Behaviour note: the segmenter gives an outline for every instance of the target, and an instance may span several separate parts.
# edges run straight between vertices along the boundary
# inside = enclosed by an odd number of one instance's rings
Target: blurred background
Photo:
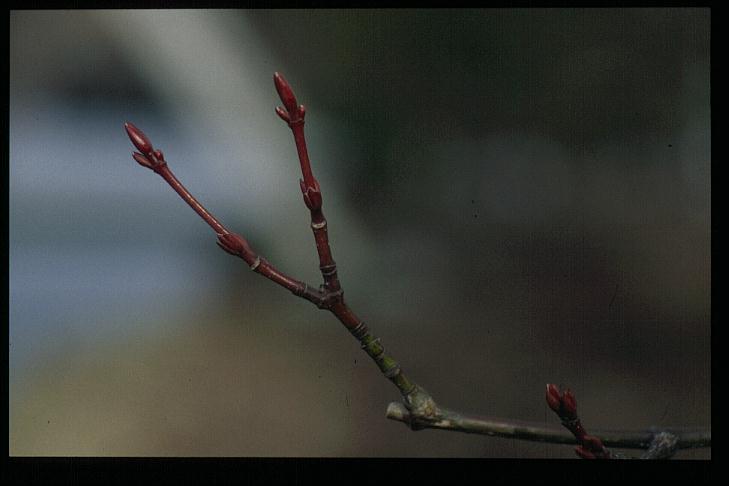
[[[290,131],[275,115],[274,70],[284,73],[308,112],[306,129],[315,174],[321,183],[331,242],[348,302],[413,378],[443,406],[477,414],[559,424],[544,402],[544,385],[551,381],[574,389],[585,427],[711,426],[710,229],[710,15],[708,9],[492,9],[488,10],[214,10],[12,11],[10,15],[10,209],[9,446],[11,455],[574,457],[573,448],[429,430],[416,432],[385,418],[385,408],[400,396],[336,319],[257,275],[216,247],[214,234],[158,176],[134,163],[123,122],[135,122],[165,154],[176,175],[226,226],[245,235],[254,247],[282,270],[311,283],[319,283],[317,255],[297,180],[301,176]],[[710,458],[711,450],[679,452],[679,458]]]

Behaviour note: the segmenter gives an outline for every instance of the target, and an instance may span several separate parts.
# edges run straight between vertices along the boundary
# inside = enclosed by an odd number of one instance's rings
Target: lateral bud
[[[559,388],[553,384],[547,384],[546,396],[546,400],[550,409],[559,414],[561,406],[561,400]]]
[[[238,256],[244,260],[250,265],[252,265],[258,257],[257,256],[250,247],[246,239],[237,234],[229,233],[224,234],[218,234],[218,241],[216,242],[218,246],[231,255]]]
[[[311,185],[307,185],[303,180],[300,180],[300,187],[302,191],[304,201],[306,206],[312,211],[319,210],[322,205],[322,197],[319,184],[317,180],[313,179]]]
[[[568,389],[563,393],[562,400],[562,409],[563,413],[571,419],[575,419],[577,416],[576,400],[574,394]]]
[[[154,170],[154,164],[148,160],[145,156],[140,153],[136,152],[133,152],[133,158],[141,165],[147,168]]]
[[[288,112],[282,107],[276,107],[275,110],[276,114],[284,121],[288,124],[290,122],[290,118]]]

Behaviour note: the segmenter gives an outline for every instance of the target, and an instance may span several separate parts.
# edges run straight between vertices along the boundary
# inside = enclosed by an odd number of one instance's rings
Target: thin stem
[[[327,223],[322,210],[322,199],[320,187],[312,172],[304,133],[305,109],[303,105],[299,105],[289,84],[280,73],[274,73],[274,82],[284,107],[277,107],[276,112],[288,125],[292,131],[302,172],[303,179],[300,184],[305,203],[311,214],[311,225],[320,262],[320,270],[324,281],[323,286],[331,304],[325,306],[360,342],[362,347],[378,366],[383,374],[397,387],[407,404],[413,409],[426,414],[434,413],[435,403],[427,393],[408,379],[397,362],[386,353],[379,339],[373,336],[365,325],[345,303],[337,272],[337,268],[329,245]]]
[[[175,176],[166,164],[156,171],[200,217],[218,234],[221,235],[230,233],[222,224],[197,201]]]
[[[313,186],[315,179],[312,171],[305,138],[304,133],[304,119],[303,114],[297,123],[290,124],[294,137],[295,143],[297,150],[297,154],[299,158],[302,171],[303,181],[306,186]]]
[[[436,429],[532,441],[560,444],[579,444],[578,439],[568,430],[539,423],[497,418],[490,418],[468,415],[442,408],[438,416],[428,418],[415,415],[399,402],[391,402],[387,409],[387,418],[405,423],[417,429]],[[594,435],[600,437],[605,446],[630,449],[648,449],[656,437],[662,433],[669,433],[676,437],[675,449],[703,448],[711,446],[711,432],[702,428],[667,428],[659,430],[651,429],[640,431],[610,430],[595,430]]]
[[[274,84],[285,108],[277,107],[276,112],[288,125],[292,131],[302,172],[303,180],[300,181],[300,186],[305,202],[311,213],[311,226],[314,236],[320,263],[320,269],[326,290],[337,293],[341,291],[341,286],[338,278],[336,263],[333,258],[328,239],[327,222],[322,210],[322,197],[319,184],[313,174],[309,157],[304,133],[305,113],[305,107],[297,103],[296,98],[289,84],[280,73],[274,73]]]

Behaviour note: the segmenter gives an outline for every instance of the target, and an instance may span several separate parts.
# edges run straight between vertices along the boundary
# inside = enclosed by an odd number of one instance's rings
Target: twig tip
[[[289,114],[290,115],[296,112],[298,103],[292,89],[284,77],[277,71],[274,75],[274,80],[275,86],[281,100]]]
[[[153,151],[153,147],[152,144],[145,134],[133,124],[129,122],[125,122],[124,127],[128,136],[135,147],[143,154],[149,158]]]

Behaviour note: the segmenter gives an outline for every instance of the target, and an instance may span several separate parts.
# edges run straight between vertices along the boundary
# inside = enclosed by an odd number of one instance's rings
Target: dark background
[[[16,455],[573,457],[572,448],[436,431],[413,432],[383,417],[387,404],[400,396],[334,318],[259,277],[215,247],[213,234],[160,179],[133,162],[122,122],[133,121],[163,150],[177,176],[226,226],[247,236],[256,249],[283,270],[315,284],[318,280],[316,253],[297,183],[299,171],[289,129],[272,112],[279,102],[270,77],[274,70],[283,71],[307,109],[307,131],[314,170],[322,186],[331,241],[348,301],[410,375],[444,406],[475,414],[559,423],[544,402],[544,384],[552,381],[574,389],[586,428],[640,428],[656,425],[711,427],[710,63],[709,9],[491,9],[487,10],[13,11],[10,16],[10,454]],[[682,451],[677,458],[710,458],[711,450]]]

